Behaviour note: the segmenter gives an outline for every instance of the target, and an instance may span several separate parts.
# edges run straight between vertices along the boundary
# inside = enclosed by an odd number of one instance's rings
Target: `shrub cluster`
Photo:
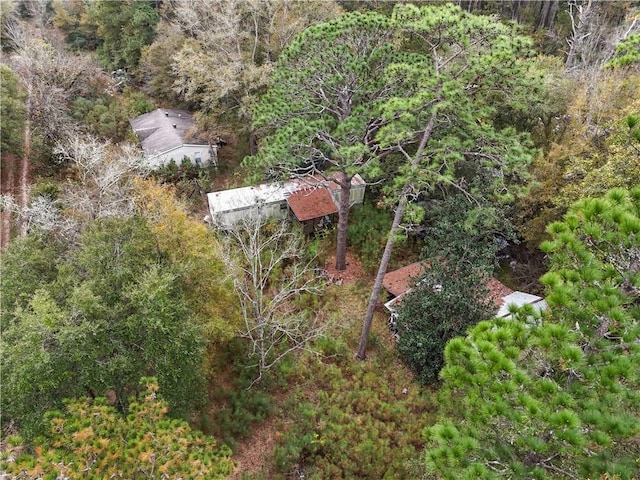
[[[289,426],[276,447],[274,457],[275,468],[280,479],[292,474],[302,474],[309,479],[364,478],[420,478],[420,458],[423,445],[421,432],[424,426],[430,423],[431,405],[413,384],[401,385],[394,369],[373,358],[364,364],[351,362],[351,352],[341,340],[324,339],[321,346],[326,358],[332,358],[330,363],[313,361],[300,365],[297,373],[304,378],[313,378],[315,388],[311,392],[300,390],[291,399],[287,407]]]

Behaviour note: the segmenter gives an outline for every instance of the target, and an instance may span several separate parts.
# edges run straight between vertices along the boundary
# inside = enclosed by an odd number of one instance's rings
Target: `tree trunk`
[[[255,132],[251,131],[249,133],[249,141],[250,155],[253,156],[257,155],[258,151],[258,143],[257,138],[255,134]]]
[[[582,51],[588,38],[593,32],[589,32],[589,24],[592,13],[592,0],[588,0],[587,4],[581,4],[576,6],[577,13],[571,9],[569,10],[572,28],[571,38],[567,40],[569,47],[565,64],[567,70],[572,69],[577,63],[578,52],[580,51],[583,57],[584,53]]]
[[[376,278],[365,317],[363,321],[363,327],[356,358],[363,361],[366,357],[366,352],[373,316],[379,297],[384,276],[385,275],[392,252],[396,234],[402,220],[405,208],[408,202],[410,188],[413,182],[413,176],[406,179],[404,188],[400,194],[394,218]],[[411,167],[417,167],[421,160],[423,152],[426,148],[435,127],[437,113],[432,113],[428,123],[423,132],[421,140],[416,152],[410,161]],[[440,90],[443,86],[438,86],[438,99],[440,96]]]
[[[384,251],[375,280],[364,321],[356,357],[359,361],[366,359],[366,353],[370,331],[375,310],[381,291],[384,277],[387,271],[388,266],[392,253],[398,228],[401,222],[407,202],[407,198],[404,194],[400,200],[394,216],[393,222],[388,236]]]
[[[338,225],[337,239],[336,262],[335,266],[336,270],[341,271],[346,269],[347,232],[348,228],[348,219],[350,207],[351,178],[346,172],[342,172],[342,179],[340,184],[341,188],[341,195],[338,214],[339,218]]]
[[[519,17],[521,5],[521,0],[516,0],[511,2],[510,9],[510,18],[515,21],[519,20]],[[509,7],[509,3],[503,3],[501,7],[505,8]],[[503,10],[503,14],[505,13]]]
[[[541,2],[541,6],[540,11],[536,25],[534,30],[543,29],[550,29],[550,28],[554,21],[556,13],[558,9],[558,0],[550,0]]]

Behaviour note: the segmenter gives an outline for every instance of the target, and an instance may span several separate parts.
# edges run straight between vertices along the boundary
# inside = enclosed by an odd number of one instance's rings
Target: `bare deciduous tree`
[[[39,38],[30,38],[28,35],[20,40],[21,44],[9,62],[18,75],[27,95],[26,103],[28,120],[33,133],[52,143],[63,135],[72,135],[78,131],[77,122],[69,115],[69,103],[77,97],[85,94],[87,82],[98,75],[96,66],[85,56],[75,55],[57,48]]]
[[[70,138],[66,143],[59,143],[54,151],[61,161],[69,161],[76,169],[76,181],[70,181],[66,184],[63,194],[62,203],[79,219],[95,219],[118,215],[131,215],[134,210],[134,203],[131,194],[133,190],[133,179],[148,172],[151,165],[144,159],[141,149],[129,144],[115,145],[90,136]]]
[[[592,0],[572,0],[568,2],[569,8],[569,17],[571,21],[571,33],[567,41],[569,47],[565,64],[567,70],[585,71],[590,69],[595,71],[601,68],[612,56],[618,43],[632,34],[637,33],[640,29],[636,11],[632,9],[627,10],[622,14],[618,5],[613,2],[600,2]]]
[[[26,231],[30,231],[34,228],[44,231],[50,231],[59,228],[64,221],[61,217],[61,212],[54,200],[46,196],[38,196],[27,206],[21,207],[12,195],[4,195],[0,197],[0,208],[15,215],[17,223],[25,226]]]
[[[328,323],[322,321],[312,312],[301,309],[295,302],[302,294],[321,295],[325,284],[314,269],[313,260],[306,259],[301,232],[294,230],[288,222],[270,220],[261,215],[258,207],[225,233],[226,247],[224,251],[225,260],[233,273],[235,289],[239,297],[245,325],[240,335],[251,343],[251,355],[256,361],[258,376],[253,383],[259,382],[263,374],[290,352],[309,348],[309,342],[323,335]]]
[[[65,183],[61,195],[55,200],[45,196],[37,196],[29,202],[18,202],[10,195],[0,196],[0,208],[14,214],[18,224],[22,226],[25,233],[34,229],[53,232],[61,238],[71,241],[81,232],[86,221],[113,216],[130,216],[135,212],[134,179],[147,174],[149,170],[149,165],[138,148],[130,144],[114,145],[90,136],[70,138],[57,144],[54,150],[60,161],[69,163],[74,170],[74,175]]]
[[[252,108],[258,97],[269,83],[274,61],[292,37],[310,25],[337,16],[341,9],[333,2],[308,3],[290,0],[211,0],[207,2],[196,0],[185,0],[175,4],[173,21],[188,39],[174,56],[173,71],[176,79],[175,88],[186,100],[199,102],[203,109],[218,114],[233,112],[242,120],[250,120]]]

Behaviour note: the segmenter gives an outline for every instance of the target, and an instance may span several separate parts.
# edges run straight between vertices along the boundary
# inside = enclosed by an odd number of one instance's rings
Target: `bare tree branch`
[[[295,305],[294,300],[305,294],[322,295],[326,282],[319,278],[314,267],[314,259],[306,260],[302,235],[286,221],[272,221],[261,215],[258,207],[247,215],[230,230],[226,227],[224,257],[227,264],[234,273],[234,286],[240,301],[244,322],[244,329],[239,335],[250,342],[252,355],[256,360],[258,376],[251,385],[259,381],[265,372],[276,364],[290,352],[309,348],[309,341],[323,336],[328,324],[320,321],[313,312],[303,311]]]

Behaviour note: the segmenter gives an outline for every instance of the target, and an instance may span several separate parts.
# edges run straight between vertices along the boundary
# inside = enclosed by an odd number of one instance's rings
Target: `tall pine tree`
[[[439,424],[426,430],[430,444],[426,453],[428,467],[444,478],[539,478],[633,478],[639,469],[637,437],[640,432],[640,279],[640,188],[631,191],[613,190],[604,197],[580,201],[568,212],[563,221],[548,226],[552,240],[542,246],[551,255],[551,269],[542,279],[548,290],[549,311],[541,317],[529,309],[518,311],[513,318],[481,322],[464,338],[456,338],[448,344],[445,354],[443,401],[447,415]]]

